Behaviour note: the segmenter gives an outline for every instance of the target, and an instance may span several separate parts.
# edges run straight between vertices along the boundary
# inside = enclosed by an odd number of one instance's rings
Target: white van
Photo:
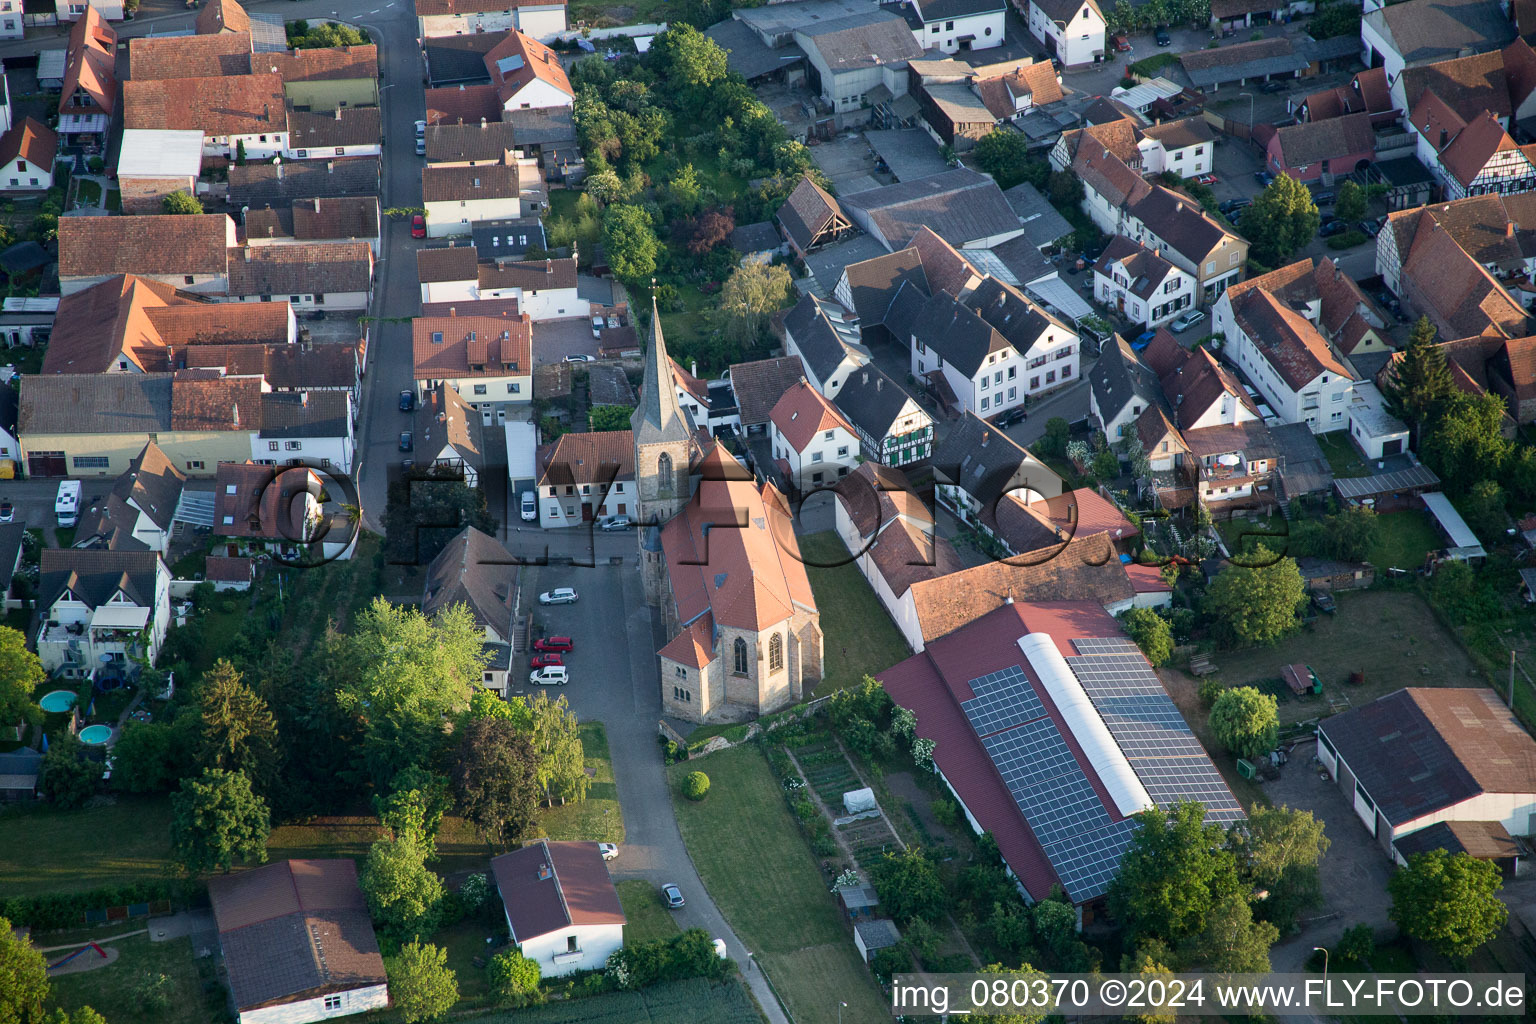
[[[55,508],[57,525],[61,527],[73,527],[77,524],[82,492],[82,483],[78,480],[65,480],[60,483],[56,498]]]
[[[535,492],[531,491],[524,491],[521,495],[521,505],[520,514],[523,521],[535,521],[538,517]]]
[[[560,665],[548,665],[531,672],[529,681],[531,685],[564,685],[568,683],[567,667]]]

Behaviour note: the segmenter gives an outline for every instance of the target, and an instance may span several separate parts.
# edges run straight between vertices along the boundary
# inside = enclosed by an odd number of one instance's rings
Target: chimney
[[[459,86],[459,91],[465,91],[466,87],[466,85],[461,83]]]
[[[1443,149],[1446,145],[1448,140],[1448,132],[1446,129],[1442,128],[1440,132],[1440,139],[1439,148]]]
[[[276,164],[276,180],[280,182],[284,179],[284,171],[283,164],[280,162]]]
[[[320,199],[316,197],[312,199],[312,208],[314,212],[318,214],[320,210]]]
[[[546,276],[553,276],[553,268],[551,259],[546,259]]]
[[[869,375],[867,370],[861,372],[861,384],[867,385],[869,379]]]
[[[488,125],[487,119],[485,117],[481,117],[480,121],[480,125],[482,130],[486,130]]]
[[[327,161],[326,165],[327,173],[330,174],[334,172],[334,161]]]
[[[249,264],[251,261],[251,250],[249,245],[242,249],[244,262]]]
[[[450,317],[456,317],[456,307],[450,307],[449,314]]]
[[[881,378],[877,378],[877,392],[880,392],[882,390],[883,382],[883,377]]]
[[[1508,221],[1506,227],[1506,233],[1505,231],[1506,238],[1513,238],[1516,230],[1516,224],[1512,221]]]
[[[307,408],[308,402],[308,390],[300,392],[301,407]]]
[[[988,444],[990,433],[989,431],[984,431],[980,441],[980,447],[985,448]]]
[[[342,120],[342,109],[339,105],[334,112],[334,119],[339,122]]]
[[[690,374],[696,378],[698,376],[696,359],[690,359]]]

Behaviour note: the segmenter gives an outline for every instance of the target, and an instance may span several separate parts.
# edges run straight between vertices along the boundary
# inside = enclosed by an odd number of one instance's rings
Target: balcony
[[[578,948],[574,950],[568,950],[556,953],[552,957],[553,964],[562,965],[578,962],[584,958],[584,951]]]

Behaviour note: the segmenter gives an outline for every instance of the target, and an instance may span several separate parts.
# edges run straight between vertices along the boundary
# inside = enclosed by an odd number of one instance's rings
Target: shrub
[[[1368,238],[1364,232],[1355,229],[1327,238],[1325,241],[1328,248],[1335,250],[1341,250],[1355,247],[1366,242]]]
[[[1201,680],[1197,692],[1199,701],[1204,709],[1209,710],[1214,704],[1217,699],[1225,689],[1224,685],[1217,678],[1208,677]]]
[[[496,1003],[505,1006],[520,1006],[529,1001],[537,992],[541,976],[539,962],[525,957],[516,947],[503,951],[492,958],[488,966],[487,975]]]
[[[1341,961],[1367,968],[1375,951],[1373,928],[1368,924],[1361,923],[1345,930],[1339,941],[1336,952]]]
[[[702,801],[709,791],[710,781],[707,775],[699,770],[687,774],[683,784],[683,793],[689,799],[695,801]]]

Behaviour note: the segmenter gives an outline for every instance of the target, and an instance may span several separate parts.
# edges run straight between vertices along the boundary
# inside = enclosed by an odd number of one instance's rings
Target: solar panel
[[[1044,716],[1046,712],[1027,677],[1015,665],[970,681],[970,685],[975,697],[960,704],[978,736],[986,736]]]

